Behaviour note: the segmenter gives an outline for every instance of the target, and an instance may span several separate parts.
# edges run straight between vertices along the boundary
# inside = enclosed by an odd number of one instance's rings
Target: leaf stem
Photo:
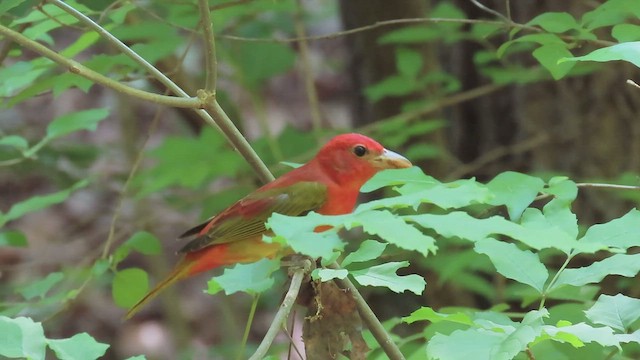
[[[542,298],[539,306],[539,310],[542,310],[545,304],[546,298],[546,294],[547,296],[548,292],[552,291],[555,284],[561,273],[568,265],[570,261],[573,257],[572,255],[568,255],[567,258],[551,280],[546,288],[543,292],[542,294]]]
[[[404,360],[405,358],[391,338],[388,332],[384,328],[358,290],[348,278],[334,280],[341,287],[350,291],[356,303],[359,312],[363,320],[376,340],[380,345],[390,360]],[[341,268],[336,262],[328,266],[329,268],[339,270]]]
[[[240,351],[239,351],[236,359],[241,360],[244,356],[246,346],[248,339],[250,333],[251,325],[255,316],[256,311],[260,296],[259,292],[258,294],[253,294],[253,299],[249,315],[246,324],[243,336],[240,347],[239,346]]]

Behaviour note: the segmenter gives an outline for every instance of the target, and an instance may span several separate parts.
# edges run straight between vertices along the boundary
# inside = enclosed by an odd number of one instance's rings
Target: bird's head
[[[407,168],[412,166],[411,162],[404,157],[392,151],[386,149],[376,141],[363,135],[354,133],[337,135],[326,143],[319,151],[316,158],[324,169],[342,184],[352,183],[355,180],[360,186],[380,170],[391,169]]]

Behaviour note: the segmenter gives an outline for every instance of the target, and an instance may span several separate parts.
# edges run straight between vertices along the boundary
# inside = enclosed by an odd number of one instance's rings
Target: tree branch
[[[186,108],[201,108],[204,106],[201,100],[197,98],[168,96],[156,94],[130,87],[96,72],[90,69],[74,60],[69,59],[13,30],[1,25],[0,26],[0,34],[24,47],[45,57],[66,68],[71,72],[97,83],[122,93],[152,102],[173,107]]]
[[[309,266],[301,267],[295,270],[292,277],[290,286],[288,291],[266,334],[255,353],[248,360],[259,360],[264,358],[269,348],[289,315],[297,297],[306,272],[310,269],[310,262],[305,259],[305,264]]]
[[[378,343],[379,343],[386,354],[391,360],[404,360],[405,358],[382,325],[357,289],[347,277],[343,279],[335,279],[335,282],[341,287],[350,291],[356,303],[359,312],[363,320]],[[342,268],[337,263],[333,263],[327,267],[338,270]]]
[[[223,116],[211,116],[207,111],[200,109],[194,109],[199,116],[208,124],[221,130],[229,142],[234,146],[250,165],[261,181],[265,183],[273,180],[273,176],[265,165],[255,152],[248,142],[242,135],[221,108],[218,104],[219,111],[215,112]],[[175,94],[181,97],[189,97],[189,95],[169,78],[98,24],[73,8],[59,0],[49,0],[91,28],[126,55],[130,57]],[[199,94],[199,101],[206,101],[209,95],[205,94]]]
[[[211,18],[207,0],[199,0],[198,2],[201,15],[201,20],[203,27],[203,31],[205,43],[205,50],[206,78],[205,89],[206,91],[215,93],[216,89],[217,75],[217,65],[215,45],[215,40],[213,32]]]

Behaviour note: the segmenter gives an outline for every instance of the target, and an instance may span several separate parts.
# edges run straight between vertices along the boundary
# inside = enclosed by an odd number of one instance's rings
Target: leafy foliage
[[[385,190],[387,197],[361,204],[352,215],[323,216],[313,213],[296,219],[275,214],[268,222],[275,235],[265,238],[327,263],[339,259],[345,269],[318,268],[311,276],[318,281],[349,278],[389,297],[428,295],[431,289],[449,285],[481,300],[489,309],[420,307],[408,315],[388,321],[389,329],[403,322],[425,327],[415,334],[394,338],[413,359],[525,359],[527,351],[541,358],[637,358],[640,353],[640,299],[632,297],[640,268],[640,211],[633,209],[618,218],[596,225],[579,222],[572,208],[579,188],[567,177],[542,178],[515,172],[503,172],[485,184],[473,179],[441,182],[415,168],[378,173],[361,191]],[[487,81],[496,85],[519,84],[578,76],[599,70],[592,62],[626,61],[640,68],[640,9],[629,0],[606,0],[584,14],[553,12],[535,14],[524,24],[477,21],[465,26],[466,13],[449,1],[438,2],[428,16],[447,21],[431,21],[390,31],[378,39],[380,45],[394,45],[395,74],[367,88],[364,95],[372,102],[428,92],[428,100],[404,103],[402,113],[377,123],[368,130],[390,148],[404,148],[403,154],[415,161],[443,156],[444,150],[420,140],[448,126],[445,118],[426,116],[461,88],[461,80],[443,70],[427,71],[429,65],[416,47],[426,43],[472,41],[481,48],[472,60]],[[90,359],[103,357],[109,346],[82,332],[65,339],[49,339],[39,319],[75,300],[90,279],[110,290],[115,305],[129,307],[147,291],[149,275],[144,269],[130,265],[134,254],[149,256],[161,253],[160,237],[168,236],[155,231],[113,236],[122,242],[88,264],[73,264],[20,284],[2,285],[2,294],[9,294],[7,303],[0,305],[0,321],[0,356],[11,358],[44,359],[48,353],[62,359]],[[254,187],[248,168],[215,130],[206,127],[197,137],[171,134],[145,152],[154,164],[144,164],[132,181],[135,198],[161,201],[179,210],[202,203],[204,217],[215,213]],[[37,132],[0,128],[0,167],[14,167],[18,176],[35,169],[47,174],[54,167],[60,176],[50,175],[55,189],[7,205],[0,214],[0,251],[32,247],[27,231],[7,229],[25,216],[69,201],[80,190],[101,188],[106,183],[90,174],[93,163],[82,162],[87,156],[66,156],[59,144],[77,143],[84,131],[95,131],[113,110],[97,108],[66,113],[51,120]],[[81,3],[69,0],[64,2],[93,19],[153,64],[171,63],[189,52],[192,34],[201,22],[197,7],[188,2],[159,1],[142,5],[124,2],[108,6],[99,2]],[[149,87],[143,67],[122,54],[90,52],[102,39],[53,3],[7,0],[0,2],[2,24],[50,47],[111,79]],[[296,49],[286,43],[239,41],[221,36],[217,43],[222,75],[248,98],[258,118],[265,112],[264,90],[271,79],[296,68]],[[23,56],[24,49],[15,46],[7,49],[0,75],[0,106],[6,109],[28,104],[41,95],[51,93],[56,99],[70,89],[93,90],[93,82],[65,71],[43,57]],[[271,38],[294,35],[295,1],[257,0],[234,6],[225,3],[212,14],[216,34]],[[278,288],[278,259],[231,267],[208,282],[208,294],[245,292],[254,295]],[[251,142],[268,165],[283,159],[303,162],[325,132],[309,133],[287,127],[281,132]],[[56,31],[79,29],[81,33],[68,42],[59,42]],[[194,77],[203,77],[204,67],[197,64],[189,69]],[[79,152],[103,152],[108,149],[90,145]],[[425,272],[435,273],[437,280],[426,284]],[[625,183],[637,183],[635,174],[626,174]],[[325,224],[333,228],[319,234],[313,230]],[[536,66],[525,65],[521,58],[535,60]],[[251,128],[255,124],[239,122],[240,127]],[[227,100],[229,111],[240,111]],[[637,193],[626,197],[637,202]],[[222,88],[219,98],[229,96]]]

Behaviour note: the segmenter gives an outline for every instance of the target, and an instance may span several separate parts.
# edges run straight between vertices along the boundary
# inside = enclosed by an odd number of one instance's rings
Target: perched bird
[[[300,216],[312,211],[327,215],[338,215],[353,212],[361,186],[380,170],[411,167],[411,163],[404,157],[386,149],[376,141],[363,135],[353,133],[339,135],[328,141],[308,163],[291,171],[256,190],[205,222],[185,232],[181,237],[195,237],[178,252],[185,255],[169,275],[130,309],[126,315],[127,319],[134,315],[141,307],[153,298],[162,290],[177,281],[190,276],[225,265],[254,262],[264,258],[272,258],[283,254],[284,250],[280,244],[262,242],[262,235],[268,232],[264,224],[273,213],[277,213],[292,216]]]

